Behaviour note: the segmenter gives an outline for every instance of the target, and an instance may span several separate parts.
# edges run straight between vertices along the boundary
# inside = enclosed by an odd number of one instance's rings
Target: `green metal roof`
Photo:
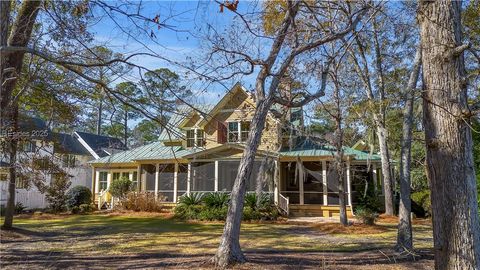
[[[105,157],[95,160],[88,162],[93,164],[98,163],[126,163],[131,162],[137,160],[148,160],[165,159],[169,159],[180,158],[188,154],[193,153],[193,150],[184,149],[180,146],[167,146],[163,145],[163,142],[155,142],[150,144],[142,146],[129,150],[117,153],[110,156]]]
[[[280,156],[295,156],[305,157],[328,156],[334,156],[336,151],[335,147],[331,146],[332,145],[318,143],[307,139],[307,140],[301,143],[301,145],[297,146],[292,149],[284,149],[279,152]],[[355,160],[380,160],[380,155],[366,153],[349,147],[343,147],[344,155],[353,156]]]

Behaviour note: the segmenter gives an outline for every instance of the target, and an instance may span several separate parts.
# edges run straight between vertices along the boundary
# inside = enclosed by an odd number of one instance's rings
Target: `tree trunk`
[[[246,147],[242,156],[233,188],[231,194],[231,199],[224,228],[219,247],[213,259],[216,265],[223,268],[238,263],[242,263],[246,261],[245,257],[240,247],[239,241],[241,221],[243,212],[244,200],[246,189],[246,183],[250,176],[255,158],[255,154],[259,145],[264,127],[267,114],[272,102],[270,98],[257,101],[257,108],[251,123],[251,129],[246,143]]]
[[[13,100],[12,95],[18,78],[21,74],[24,56],[24,51],[18,51],[7,53],[2,50],[0,73],[2,74],[0,84],[0,130],[18,131],[18,107],[16,101]],[[10,1],[6,1],[0,4],[1,26],[0,32],[1,36],[1,45],[25,47],[29,42],[41,1],[24,1],[21,5],[14,23],[11,28],[10,35],[8,32],[8,23],[10,11]],[[8,229],[12,228],[15,205],[16,159],[18,138],[13,138],[7,137],[5,143],[6,147],[5,151],[9,157],[9,179],[8,194],[3,229]]]
[[[334,92],[333,92],[336,108],[336,113],[334,116],[336,125],[335,136],[335,144],[336,148],[335,159],[335,165],[338,177],[339,177],[338,185],[339,195],[339,211],[340,223],[344,226],[348,226],[348,220],[346,211],[346,207],[344,182],[344,163],[343,159],[344,155],[343,146],[343,139],[342,118],[342,114],[340,100],[340,87],[336,75],[333,76],[334,86]]]
[[[125,107],[124,118],[124,143],[125,147],[127,146],[128,132],[128,112],[126,108]]]
[[[426,1],[420,3],[418,13],[422,48],[424,117],[426,148],[427,174],[430,184],[433,221],[435,264],[435,269],[459,269],[466,270],[480,269],[480,221],[478,213],[475,172],[473,163],[471,130],[469,124],[469,120],[467,101],[467,90],[465,82],[465,71],[463,53],[458,46],[462,43],[461,10],[462,1]]]
[[[97,113],[97,124],[96,131],[97,135],[101,135],[102,118],[103,108],[103,103],[102,99],[100,99],[98,108]]]
[[[415,90],[420,70],[421,60],[421,49],[420,46],[417,50],[412,70],[410,76],[405,95],[405,104],[403,122],[401,151],[400,168],[400,193],[399,218],[396,251],[413,250],[413,240],[411,218],[411,197],[410,199],[411,187],[410,171],[411,155],[412,132],[413,124],[413,108],[415,96]]]
[[[382,169],[382,173],[384,185],[385,205],[385,215],[394,215],[393,196],[393,185],[392,187],[393,180],[391,167],[390,160],[390,156],[388,147],[387,142],[387,130],[382,122],[378,121],[377,128],[377,135],[379,143],[380,152]]]

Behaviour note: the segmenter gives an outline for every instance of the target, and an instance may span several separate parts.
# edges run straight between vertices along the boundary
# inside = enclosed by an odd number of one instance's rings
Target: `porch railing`
[[[101,190],[98,194],[98,209],[101,210],[103,206],[103,205],[107,203],[107,209],[108,207],[107,194],[107,190]]]
[[[277,206],[280,210],[284,212],[284,213],[288,218],[289,212],[289,198],[284,196],[280,193],[278,195],[278,199]]]

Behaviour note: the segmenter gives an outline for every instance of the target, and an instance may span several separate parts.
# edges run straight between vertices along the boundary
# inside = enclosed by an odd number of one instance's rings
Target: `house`
[[[24,134],[18,144],[17,159],[19,166],[16,184],[16,201],[21,203],[28,208],[44,208],[48,205],[45,200],[45,195],[40,192],[37,186],[33,182],[37,181],[48,185],[56,175],[57,168],[68,174],[72,187],[80,185],[91,188],[92,171],[87,162],[93,159],[107,156],[112,153],[126,149],[120,139],[81,132],[75,132],[71,134],[52,132],[41,118],[22,116],[19,122],[19,128]],[[0,204],[4,205],[7,199],[8,175],[9,164],[7,155],[0,155]]]
[[[229,192],[232,188],[248,134],[255,107],[255,97],[237,83],[218,103],[212,106],[204,106],[195,105],[196,109],[180,106],[156,142],[91,161],[94,173],[92,184],[95,195],[95,201],[101,205],[109,199],[108,188],[112,181],[123,176],[130,178],[138,191],[154,193],[158,200],[176,203],[179,197],[186,193],[197,192]],[[306,135],[303,130],[302,110],[284,110],[283,117],[273,112],[268,116],[251,176],[247,184],[247,191],[255,191],[258,183],[257,179],[272,179],[260,181],[262,190],[272,194],[277,205],[291,215],[303,215],[336,216],[339,212],[338,177],[333,169],[334,148],[326,144],[320,139]],[[349,211],[361,195],[367,182],[381,192],[383,185],[377,167],[380,167],[380,157],[350,148],[345,147],[345,188]],[[273,169],[267,169],[261,163],[272,159]]]

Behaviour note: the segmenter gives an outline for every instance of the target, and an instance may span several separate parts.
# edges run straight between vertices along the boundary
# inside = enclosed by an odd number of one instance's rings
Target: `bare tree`
[[[413,240],[411,218],[411,200],[410,196],[411,186],[410,174],[411,154],[412,138],[413,120],[413,111],[415,96],[415,90],[420,72],[421,62],[421,49],[420,46],[417,50],[407,86],[404,93],[405,103],[403,120],[401,153],[400,166],[400,193],[399,216],[397,243],[396,249],[399,251],[407,250],[409,251],[413,250]]]
[[[461,1],[421,1],[418,10],[422,50],[423,84],[423,103],[426,147],[427,173],[430,185],[433,220],[435,263],[435,269],[458,269],[471,270],[480,268],[480,221],[478,211],[475,174],[472,151],[472,136],[469,122],[471,115],[467,102],[467,90],[465,66],[463,52],[468,48],[468,44],[462,44]]]
[[[265,59],[257,59],[245,53],[216,46],[216,51],[235,55],[251,65],[253,72],[255,66],[260,68],[255,82],[256,106],[244,152],[242,156],[233,188],[225,225],[219,247],[213,259],[216,266],[225,267],[237,263],[245,262],[245,256],[241,250],[239,241],[240,233],[240,227],[246,189],[246,182],[250,175],[255,156],[265,124],[265,120],[273,103],[277,103],[289,107],[300,107],[324,95],[330,60],[328,59],[326,64],[322,70],[321,83],[320,89],[314,93],[303,92],[297,95],[295,100],[288,100],[281,97],[278,92],[280,82],[297,57],[303,53],[316,49],[323,45],[346,36],[355,28],[367,9],[364,5],[357,9],[351,14],[342,17],[339,13],[337,19],[340,24],[343,18],[347,23],[340,31],[323,32],[304,42],[299,42],[296,21],[298,14],[304,15],[311,8],[321,11],[322,7],[313,7],[304,5],[302,1],[288,1],[283,19],[275,34],[268,53]],[[292,36],[294,44],[289,46],[289,50],[285,51],[286,36]],[[346,9],[341,9],[341,4],[333,3],[336,12],[345,14]]]

